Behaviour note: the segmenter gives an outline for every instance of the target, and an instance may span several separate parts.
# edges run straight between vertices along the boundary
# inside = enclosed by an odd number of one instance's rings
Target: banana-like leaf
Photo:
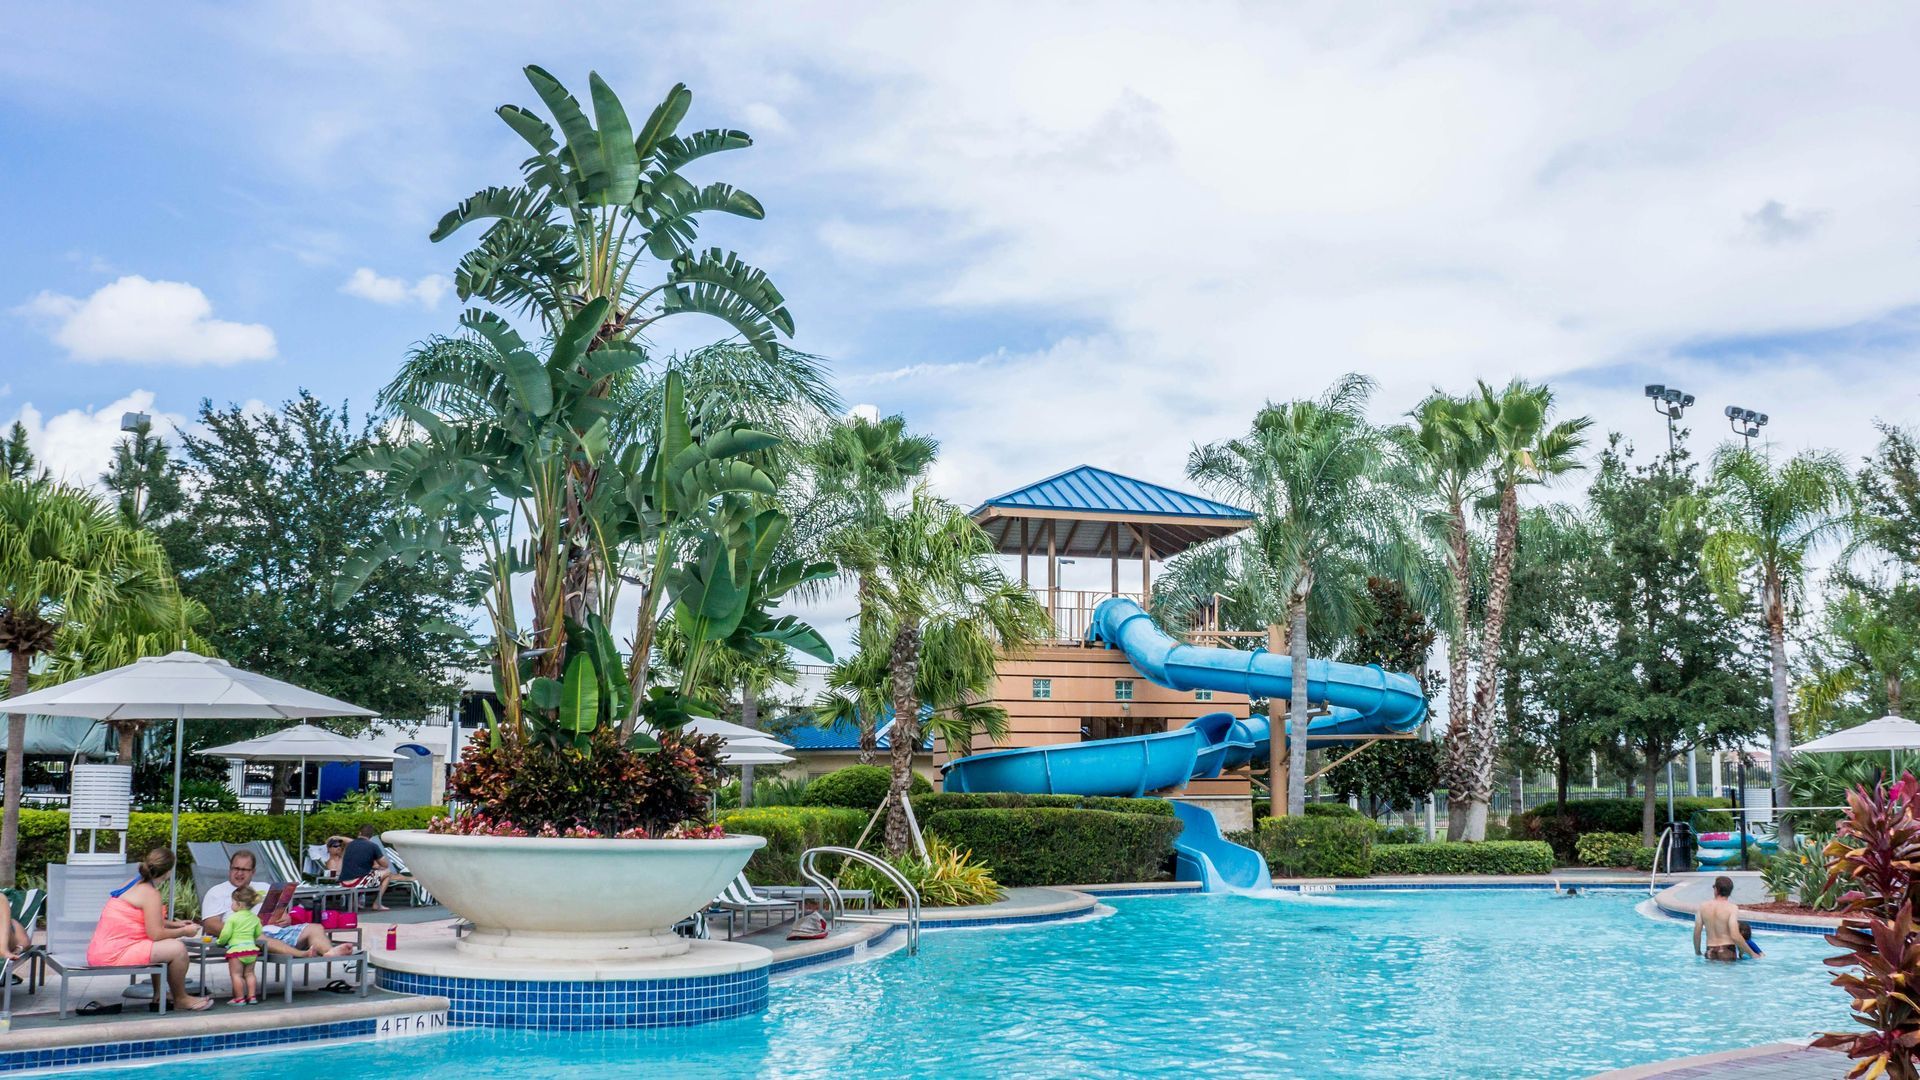
[[[430,234],[430,241],[438,242],[471,221],[494,218],[509,219],[537,219],[545,216],[545,197],[525,187],[504,187],[494,186],[483,189],[459,203],[455,208],[444,215]]]
[[[553,115],[566,139],[565,153],[573,165],[576,179],[590,202],[601,203],[607,189],[608,173],[607,164],[599,152],[598,136],[576,99],[549,73],[534,64],[524,69],[529,82]]]
[[[772,620],[762,628],[753,631],[753,637],[792,648],[825,663],[833,663],[834,657],[831,647],[817,630],[793,616],[789,615]]]
[[[773,479],[762,470],[744,461],[719,461],[708,458],[697,463],[687,470],[680,484],[682,491],[690,493],[720,494],[727,493],[755,493],[771,498],[778,492]]]
[[[752,138],[745,132],[728,129],[706,129],[681,137],[672,138],[662,142],[656,159],[658,167],[665,172],[676,172],[693,161],[713,153],[745,148],[752,145]]]
[[[452,443],[457,437],[455,430],[438,416],[429,410],[408,402],[398,402],[397,407],[407,418],[427,431],[430,437],[442,443]]]
[[[713,433],[703,440],[704,451],[712,458],[731,458],[779,447],[783,440],[777,435],[744,427],[731,427]]]
[[[609,299],[603,296],[592,299],[568,319],[555,339],[550,362],[551,367],[571,371],[583,365],[593,340],[605,321],[610,305]]]
[[[598,129],[599,154],[607,169],[607,202],[614,205],[623,205],[632,201],[641,175],[640,159],[635,150],[633,133],[623,104],[596,71],[589,76],[590,93]]]
[[[490,748],[498,751],[502,745],[501,727],[490,702],[482,697],[481,702],[484,721],[488,731]]]
[[[674,283],[662,292],[661,314],[703,313],[722,320],[739,333],[747,345],[770,362],[779,358],[776,330],[791,336],[794,321],[782,305],[784,301],[761,271],[745,266],[734,255],[710,262],[684,256],[675,262]]]
[[[674,261],[670,271],[669,281],[676,286],[692,285],[713,287],[738,296],[790,337],[795,332],[791,316],[784,308],[784,298],[765,273],[741,260],[738,255],[712,247],[698,257],[684,256]]]
[[[662,142],[670,138],[690,107],[692,94],[685,84],[676,84],[652,113],[646,123],[636,135],[635,150],[638,157],[644,159],[651,157]]]
[[[493,365],[507,381],[520,408],[537,417],[544,417],[551,412],[554,404],[551,379],[540,359],[528,350],[516,331],[496,314],[476,310],[468,312],[463,323],[495,347],[496,355],[491,358]]]
[[[612,715],[623,715],[626,710],[628,687],[624,674],[624,666],[611,631],[598,613],[590,613],[584,632],[600,681],[601,695],[613,703]]]
[[[673,190],[657,194],[650,209],[653,220],[645,235],[645,242],[651,254],[660,259],[671,259],[688,251],[697,235],[697,215],[709,211],[722,212],[754,220],[764,219],[764,208],[752,195],[717,181],[700,189]]]
[[[575,441],[581,452],[589,464],[598,465],[608,451],[610,436],[609,423],[604,416],[593,422],[585,431],[578,434]]]
[[[611,342],[589,352],[580,368],[591,381],[599,381],[643,365],[649,358],[645,350],[628,342]]]
[[[546,677],[536,677],[529,684],[525,699],[537,709],[544,711],[551,711],[561,706],[562,696],[562,685],[559,681]]]
[[[537,155],[549,155],[558,148],[551,126],[535,114],[519,106],[510,104],[499,107],[496,111],[503,121],[526,141]]]
[[[566,668],[558,706],[557,723],[560,729],[578,738],[592,732],[598,726],[600,701],[599,678],[592,658],[586,652],[575,655]]]

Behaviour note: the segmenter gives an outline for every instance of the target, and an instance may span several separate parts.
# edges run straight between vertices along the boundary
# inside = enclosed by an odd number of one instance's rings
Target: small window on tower
[[[1114,683],[1114,692],[1115,700],[1122,701],[1133,701],[1134,680],[1128,679],[1116,679]]]
[[[1213,691],[1208,689],[1199,689],[1194,692],[1194,699],[1197,701],[1211,701],[1213,698]]]
[[[1051,699],[1051,678],[1033,678],[1032,683],[1032,698],[1038,700],[1044,700]]]

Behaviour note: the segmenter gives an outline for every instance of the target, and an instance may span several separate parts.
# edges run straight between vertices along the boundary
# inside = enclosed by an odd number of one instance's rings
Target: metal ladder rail
[[[1665,849],[1670,859],[1673,839],[1675,832],[1675,826],[1670,825],[1665,829],[1655,845],[1649,884],[1649,896],[1655,895],[1658,891],[1657,881],[1661,865],[1661,852]]]
[[[800,858],[800,873],[805,880],[821,889],[827,908],[829,921],[859,921],[903,925],[908,929],[908,955],[917,955],[921,916],[920,896],[914,886],[893,866],[872,854],[852,848],[825,846],[806,850]],[[861,862],[876,870],[900,891],[906,902],[904,920],[885,915],[847,913],[842,896],[834,881],[822,873],[815,864],[819,855],[835,855]]]

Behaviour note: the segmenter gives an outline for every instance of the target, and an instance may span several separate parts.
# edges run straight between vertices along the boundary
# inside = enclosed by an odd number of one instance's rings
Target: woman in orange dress
[[[165,900],[158,889],[174,871],[175,857],[170,849],[156,847],[140,862],[137,877],[110,896],[87,950],[87,963],[98,966],[143,966],[156,963],[166,963],[170,998],[178,1010],[199,1011],[212,1007],[213,998],[189,995],[186,990],[187,950],[183,939],[198,936],[203,932],[196,922],[166,918]]]

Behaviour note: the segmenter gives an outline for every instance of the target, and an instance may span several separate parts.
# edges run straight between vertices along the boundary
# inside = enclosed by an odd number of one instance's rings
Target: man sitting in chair
[[[340,885],[349,888],[378,888],[371,910],[378,912],[389,911],[383,902],[387,888],[396,882],[412,882],[411,876],[394,872],[391,863],[377,839],[375,829],[371,824],[362,826],[356,839],[344,842],[344,848],[336,847],[344,838],[336,837],[329,840],[329,870],[336,875]]]
[[[262,945],[269,952],[282,955],[310,957],[347,955],[355,949],[350,943],[334,943],[318,923],[292,924],[284,908],[264,930]],[[241,850],[232,854],[226,880],[209,888],[202,898],[201,924],[207,934],[220,934],[225,915],[231,911],[233,893],[237,888],[251,886],[256,868],[253,852]]]

